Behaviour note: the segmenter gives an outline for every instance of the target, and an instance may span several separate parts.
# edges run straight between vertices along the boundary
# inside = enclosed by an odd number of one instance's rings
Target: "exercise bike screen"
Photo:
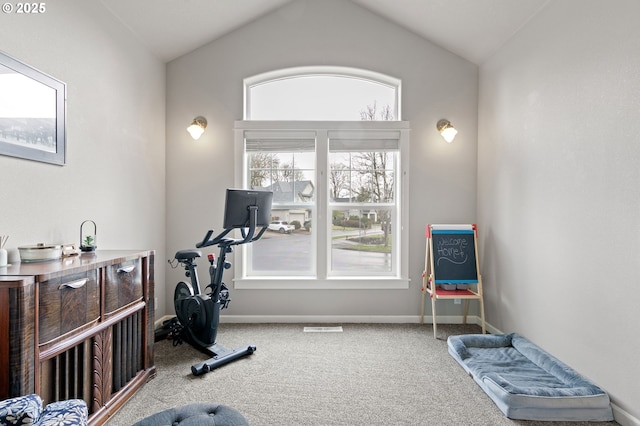
[[[234,228],[245,228],[249,227],[250,221],[250,212],[249,207],[254,206],[258,206],[256,227],[263,227],[268,226],[270,219],[273,195],[272,191],[236,189],[227,189],[226,193],[225,212],[223,225],[225,229]]]

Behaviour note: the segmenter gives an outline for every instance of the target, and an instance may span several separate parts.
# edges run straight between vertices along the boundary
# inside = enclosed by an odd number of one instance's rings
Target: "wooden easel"
[[[479,268],[479,261],[477,243],[477,225],[426,225],[426,241],[425,268],[423,272],[421,320],[424,324],[425,297],[427,293],[431,296],[434,338],[437,337],[436,302],[440,299],[460,299],[464,301],[464,311],[463,324],[466,324],[470,300],[478,300],[480,308],[482,327],[482,334],[486,333],[482,285],[482,279]],[[441,286],[446,285],[463,285],[467,288],[446,289]],[[438,235],[438,243],[442,246],[434,248],[434,233]],[[470,244],[469,240],[473,240],[473,244]],[[439,266],[440,262],[444,266]]]

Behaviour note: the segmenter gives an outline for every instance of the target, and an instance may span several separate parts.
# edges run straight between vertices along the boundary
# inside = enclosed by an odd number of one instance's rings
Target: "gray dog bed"
[[[466,370],[508,418],[517,419],[551,421],[613,421],[613,415],[608,394],[593,383],[578,374],[568,366],[517,334],[495,335],[472,334],[448,337],[448,349],[453,358]]]
[[[134,424],[134,426],[229,426],[249,426],[249,423],[243,415],[235,409],[222,405],[211,403],[195,403],[162,411],[145,418]]]

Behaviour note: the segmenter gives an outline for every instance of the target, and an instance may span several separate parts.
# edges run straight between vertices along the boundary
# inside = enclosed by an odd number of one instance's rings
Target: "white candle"
[[[0,251],[0,267],[2,267],[7,266],[8,258],[7,250],[3,248],[1,248]]]

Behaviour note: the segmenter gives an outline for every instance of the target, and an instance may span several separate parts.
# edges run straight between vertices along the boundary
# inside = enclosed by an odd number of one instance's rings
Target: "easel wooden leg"
[[[481,298],[477,300],[479,300],[481,313],[482,331],[483,334],[486,334],[485,315],[484,310],[484,306],[483,299]]]
[[[469,307],[469,299],[464,299],[463,308],[464,315],[463,318],[463,325],[466,325],[467,323],[467,319]]]
[[[432,319],[434,335],[434,338],[437,338],[437,330],[436,311],[436,298],[432,296],[431,298],[432,304]],[[435,288],[434,286],[434,290],[435,292]]]
[[[422,294],[421,311],[420,324],[424,324],[424,316],[425,302],[425,298],[426,290],[423,290]]]

